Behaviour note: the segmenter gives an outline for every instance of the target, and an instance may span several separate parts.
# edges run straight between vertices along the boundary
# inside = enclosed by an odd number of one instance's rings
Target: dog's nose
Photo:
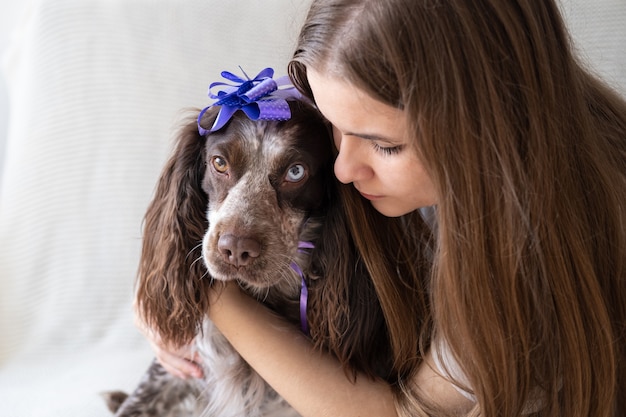
[[[225,261],[234,266],[238,267],[247,265],[254,259],[260,255],[260,244],[257,240],[250,238],[236,236],[232,234],[221,235],[218,241],[218,249]]]

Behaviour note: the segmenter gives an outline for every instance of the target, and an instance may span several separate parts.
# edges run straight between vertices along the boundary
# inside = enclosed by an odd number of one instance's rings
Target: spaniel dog
[[[157,361],[153,362],[137,388],[129,395],[113,391],[105,395],[110,409],[119,417],[178,416],[292,416],[298,415],[238,354],[207,318],[208,302],[207,291],[215,280],[236,280],[243,289],[311,335],[314,345],[335,355],[343,364],[349,377],[358,371],[370,376],[389,377],[389,348],[384,322],[373,288],[355,252],[338,198],[338,185],[332,173],[333,153],[328,126],[315,108],[302,101],[289,101],[291,119],[282,121],[251,120],[241,112],[236,112],[222,129],[200,135],[195,118],[180,130],[174,152],[163,171],[145,218],[143,246],[137,284],[137,308],[141,315],[163,340],[182,347],[193,339],[202,360],[204,379],[182,380],[168,374]],[[210,126],[218,116],[217,108],[209,108],[197,122],[203,126]]]

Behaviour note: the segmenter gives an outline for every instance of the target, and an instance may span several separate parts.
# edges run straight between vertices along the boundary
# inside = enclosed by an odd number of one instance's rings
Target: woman
[[[371,275],[389,328],[395,370],[401,377],[396,385],[366,378],[349,381],[334,359],[313,350],[307,340],[233,286],[213,295],[210,317],[245,359],[304,416],[465,415],[617,416],[626,414],[626,102],[587,71],[573,55],[568,35],[554,0],[385,0],[314,0],[289,69],[295,84],[310,97],[332,125],[337,153],[334,173],[345,184],[344,199],[351,218],[353,236]],[[157,348],[162,362],[183,375],[199,371],[182,354]],[[395,218],[412,237],[393,236],[381,245],[377,214]],[[398,277],[394,264],[412,262],[414,274]],[[418,248],[432,236],[431,251]],[[400,260],[398,253],[416,253]]]

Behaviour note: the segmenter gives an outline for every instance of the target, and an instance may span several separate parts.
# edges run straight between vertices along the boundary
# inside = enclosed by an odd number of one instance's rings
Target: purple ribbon
[[[293,261],[290,266],[301,278],[300,308],[300,319],[301,329],[304,334],[308,336],[309,334],[309,329],[307,315],[308,293],[308,289],[302,269]],[[308,253],[307,250],[309,249],[313,249],[314,247],[313,243],[300,241],[298,247],[298,253]]]
[[[236,111],[241,110],[252,120],[287,120],[291,118],[291,114],[287,100],[290,99],[294,100],[301,99],[301,95],[291,83],[287,75],[273,80],[274,71],[272,68],[265,68],[251,80],[242,68],[245,79],[237,76],[227,71],[222,71],[221,76],[231,82],[214,82],[210,84],[208,92],[209,97],[218,101],[202,110],[198,117],[198,125],[199,133],[203,136],[210,132],[214,132],[222,128],[230,119]],[[208,130],[201,127],[200,122],[206,111],[213,106],[221,106],[218,115],[212,127]],[[215,94],[213,90],[218,88],[224,88]]]

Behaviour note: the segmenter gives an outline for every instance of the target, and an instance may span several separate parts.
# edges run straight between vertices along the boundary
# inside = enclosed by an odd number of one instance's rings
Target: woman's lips
[[[353,185],[358,192],[365,198],[369,200],[377,200],[383,198],[383,196],[379,195],[375,195],[366,193],[360,190],[360,189],[356,183],[353,183]]]
[[[382,198],[382,196],[378,196],[369,194],[359,191],[362,196],[367,199],[371,201],[373,200],[377,200]]]

